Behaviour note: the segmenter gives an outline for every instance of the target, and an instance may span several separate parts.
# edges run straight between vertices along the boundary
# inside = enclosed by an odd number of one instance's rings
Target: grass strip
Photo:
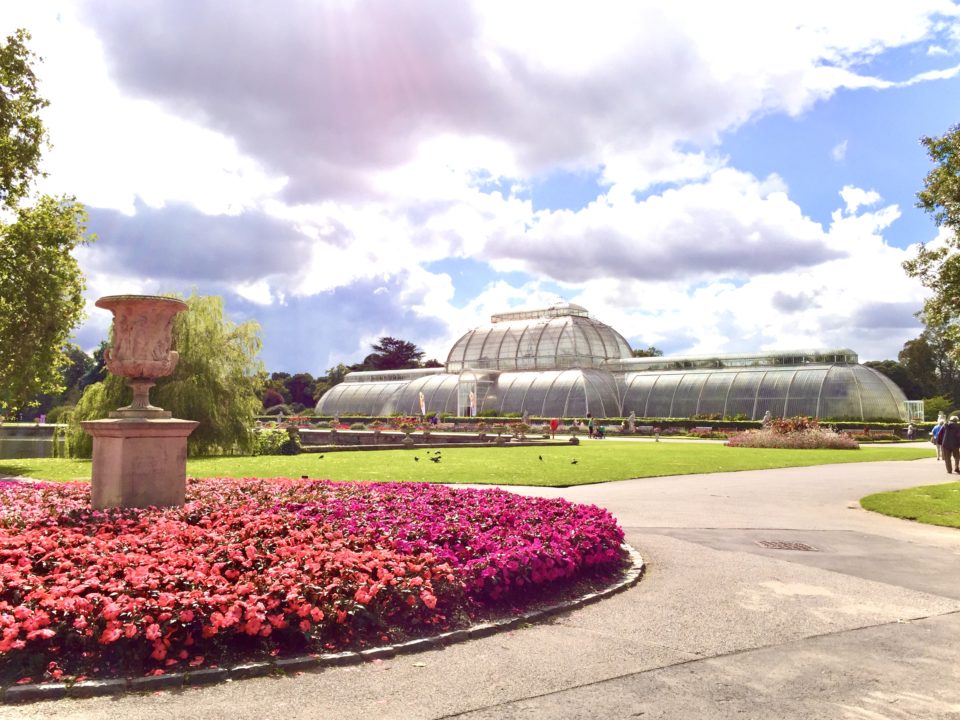
[[[860,502],[865,509],[886,515],[916,521],[922,523],[956,528],[960,528],[960,481],[942,484],[916,487],[895,491],[878,493],[864,497]]]
[[[498,448],[460,448],[343,452],[286,456],[218,457],[189,459],[187,469],[189,477],[307,477],[337,480],[388,481],[516,485],[561,487],[647,477],[753,470],[840,463],[922,459],[933,456],[933,447],[862,447],[858,450],[804,450],[729,448],[717,443],[587,442],[577,446]],[[0,460],[0,475],[17,475],[56,481],[90,478],[91,461],[59,459]]]

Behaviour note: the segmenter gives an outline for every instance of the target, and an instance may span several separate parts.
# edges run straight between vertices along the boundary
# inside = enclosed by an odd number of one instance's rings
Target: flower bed
[[[780,418],[772,420],[768,426],[758,430],[749,430],[732,435],[726,445],[732,447],[798,449],[859,449],[859,444],[845,433],[840,433],[821,427],[817,421],[802,417]]]
[[[0,673],[5,682],[115,675],[153,674],[284,654],[356,649],[453,628],[507,603],[538,600],[568,582],[622,568],[622,531],[607,510],[562,501],[522,497],[498,490],[474,490],[399,483],[340,484],[324,481],[191,479],[185,507],[173,509],[91,511],[88,485],[0,482]]]

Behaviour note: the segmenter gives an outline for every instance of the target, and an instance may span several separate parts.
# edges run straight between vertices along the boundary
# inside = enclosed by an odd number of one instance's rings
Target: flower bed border
[[[470,627],[395,644],[354,651],[294,656],[267,661],[246,662],[227,668],[205,668],[190,672],[179,672],[156,676],[78,681],[74,683],[33,683],[2,688],[2,704],[13,704],[69,698],[85,698],[201,686],[228,681],[313,670],[391,658],[397,655],[442,648],[448,645],[484,637],[546,619],[605,599],[637,584],[644,575],[645,565],[638,551],[626,543],[620,546],[628,553],[631,563],[621,579],[609,586],[569,600],[547,605],[513,617],[480,623]]]

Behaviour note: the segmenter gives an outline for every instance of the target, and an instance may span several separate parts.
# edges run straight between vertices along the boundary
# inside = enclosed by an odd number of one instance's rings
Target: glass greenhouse
[[[528,413],[540,417],[623,417],[633,412],[638,417],[680,417],[703,416],[762,418],[767,411],[774,417],[800,415],[833,419],[878,420],[908,420],[908,400],[889,378],[859,363],[856,353],[846,348],[729,355],[633,358],[629,343],[612,328],[592,318],[578,305],[563,303],[545,309],[493,315],[490,324],[467,332],[453,345],[444,368],[352,373],[322,396],[317,405],[317,414],[383,416],[441,412],[456,415]]]

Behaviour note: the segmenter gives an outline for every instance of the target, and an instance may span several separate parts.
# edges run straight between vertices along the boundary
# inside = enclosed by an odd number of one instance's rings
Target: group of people
[[[947,420],[941,415],[931,432],[931,441],[937,446],[937,457],[944,460],[947,473],[955,473],[960,474],[960,419],[955,414]]]

